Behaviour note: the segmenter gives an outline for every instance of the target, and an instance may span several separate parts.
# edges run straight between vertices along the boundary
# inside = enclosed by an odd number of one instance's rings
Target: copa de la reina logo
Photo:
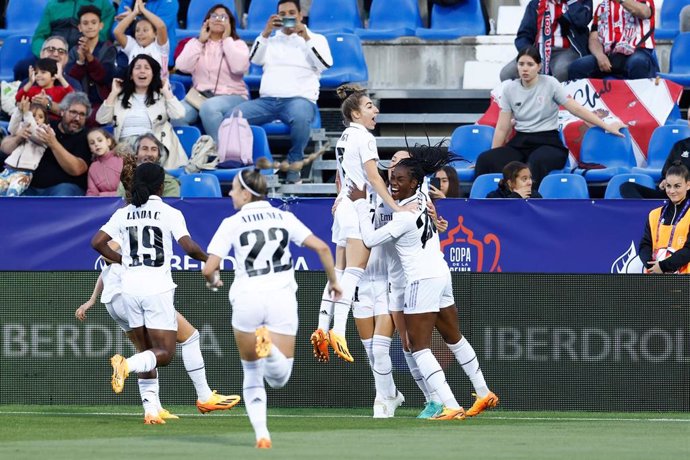
[[[441,248],[451,271],[482,272],[502,272],[500,264],[501,246],[500,239],[494,233],[478,234],[464,223],[464,216],[460,215],[457,218],[457,225],[448,230],[446,238],[441,241]]]

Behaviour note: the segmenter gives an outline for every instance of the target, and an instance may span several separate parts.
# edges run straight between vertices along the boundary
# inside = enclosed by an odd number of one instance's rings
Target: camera
[[[440,190],[441,185],[441,181],[440,178],[436,177],[434,177],[430,179],[430,185]]]
[[[282,19],[282,23],[283,27],[289,28],[293,28],[297,25],[297,21],[296,17],[283,17]]]

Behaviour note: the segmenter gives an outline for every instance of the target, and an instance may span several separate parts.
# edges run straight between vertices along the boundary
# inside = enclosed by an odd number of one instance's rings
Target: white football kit
[[[150,329],[177,330],[176,312],[174,306],[174,290],[176,286],[172,279],[170,262],[173,255],[172,242],[189,235],[184,217],[181,212],[162,202],[160,197],[152,195],[145,204],[139,207],[132,205],[119,209],[101,229],[111,237],[122,241],[122,291],[130,327],[134,328],[145,326]]]
[[[301,246],[306,238],[313,233],[290,212],[274,208],[266,201],[258,201],[245,204],[236,214],[223,220],[208,247],[208,253],[223,258],[233,249],[236,261],[235,277],[229,292],[229,299],[232,306],[232,327],[243,332],[252,332],[264,325],[273,332],[289,335],[296,335],[298,325],[296,293],[297,289],[289,246],[290,241]]]
[[[376,230],[368,217],[370,209],[365,200],[358,200],[356,204],[364,243],[370,248],[393,240],[406,279],[404,310],[405,314],[436,312],[452,304],[452,286],[449,282],[449,270],[440,248],[440,244],[434,223],[427,213],[424,194],[418,194],[400,202],[401,207],[415,200],[419,201],[422,211],[414,212],[405,211],[394,213],[391,222]]]
[[[357,123],[350,123],[349,127],[343,132],[336,145],[336,156],[341,188],[338,198],[340,202],[335,212],[332,230],[332,241],[339,246],[345,246],[347,238],[361,239],[357,216],[352,202],[347,195],[352,186],[362,190],[366,186],[368,194],[372,197],[373,191],[364,169],[364,164],[369,160],[379,161],[375,137],[364,126]]]

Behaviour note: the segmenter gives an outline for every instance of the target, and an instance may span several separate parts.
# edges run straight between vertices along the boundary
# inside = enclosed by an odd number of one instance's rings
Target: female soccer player
[[[185,368],[196,389],[198,399],[196,403],[198,410],[203,413],[218,410],[227,410],[238,404],[241,398],[237,395],[225,396],[210,390],[206,378],[204,361],[200,347],[200,337],[198,331],[188,322],[184,316],[177,311],[176,315],[178,324],[177,337],[177,343],[181,344],[182,355]],[[94,306],[99,295],[112,319],[117,323],[139,352],[145,351],[145,344],[137,343],[129,325],[121,291],[121,280],[123,268],[120,264],[109,264],[104,266],[95,286],[91,297],[75,311],[75,317],[81,321],[85,321],[87,311]],[[138,374],[138,383],[145,414],[144,424],[164,424],[166,419],[179,419],[161,406],[159,394],[159,382],[157,369],[147,372]],[[109,245],[115,251],[120,251],[120,245],[114,240],[110,240]]]
[[[336,267],[343,271],[340,279],[343,290],[343,294],[340,300],[331,305],[325,294],[320,311],[333,311],[333,329],[329,331],[327,336],[323,324],[313,333],[311,338],[315,355],[322,360],[327,359],[327,342],[331,345],[337,355],[349,362],[355,361],[349,351],[345,337],[346,324],[355,291],[366,267],[370,251],[362,242],[356,215],[351,202],[347,195],[350,188],[355,187],[362,189],[366,186],[381,197],[388,206],[397,211],[401,209],[391,196],[377,169],[378,155],[375,138],[369,131],[374,129],[379,111],[363,89],[355,86],[343,85],[336,90],[342,101],[341,110],[347,127],[337,142],[336,151],[341,189],[337,199],[338,203],[334,218],[332,241],[337,244],[336,255]]]
[[[292,371],[296,333],[298,325],[296,285],[289,246],[289,241],[316,251],[328,277],[330,293],[336,301],[342,293],[336,278],[332,256],[328,245],[317,237],[291,213],[274,208],[266,201],[267,183],[259,170],[244,169],[235,177],[230,194],[236,213],[222,222],[208,247],[209,257],[202,271],[211,290],[222,286],[218,272],[221,260],[233,249],[236,261],[235,279],[229,291],[229,299],[232,306],[232,325],[244,372],[243,395],[247,412],[255,432],[258,448],[270,448],[272,444],[266,421],[266,394],[263,379],[273,388],[281,388],[287,383]]]
[[[178,329],[177,316],[173,302],[175,285],[171,277],[170,261],[172,254],[172,237],[176,239],[186,253],[197,260],[205,261],[208,255],[190,238],[182,213],[161,201],[160,196],[163,192],[164,170],[158,164],[144,163],[136,168],[132,189],[131,204],[118,210],[93,238],[91,245],[107,259],[124,267],[121,279],[122,285],[122,299],[134,343],[145,344],[145,351],[138,353],[127,359],[119,355],[111,357],[113,372],[111,384],[116,393],[122,392],[125,380],[130,372],[146,372],[168,364],[174,355]],[[212,392],[201,406],[237,403],[238,397],[226,397]],[[121,255],[108,246],[108,242],[114,237],[123,242]],[[189,373],[197,389],[201,374]],[[198,346],[198,335],[192,335],[187,342],[195,342]],[[200,407],[203,413],[208,407]],[[198,364],[204,365],[202,359]],[[200,394],[200,401],[204,400]]]
[[[645,228],[644,234],[639,246],[639,253],[640,259],[645,265],[646,273],[658,274],[665,273],[688,273],[690,261],[690,221],[688,193],[690,189],[690,171],[678,160],[666,172],[664,184],[669,201],[663,206],[650,211]]]

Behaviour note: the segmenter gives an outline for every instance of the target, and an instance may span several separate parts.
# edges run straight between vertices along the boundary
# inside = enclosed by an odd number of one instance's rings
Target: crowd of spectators
[[[142,134],[152,133],[160,144],[160,163],[168,169],[183,166],[188,160],[173,126],[198,123],[217,142],[221,122],[237,112],[255,125],[279,120],[288,125],[291,143],[286,158],[290,165],[302,162],[317,109],[320,74],[334,64],[326,37],[310,30],[303,22],[311,1],[276,0],[276,10],[250,48],[238,37],[236,20],[228,7],[220,3],[209,8],[197,36],[181,42],[174,69],[172,52],[177,45],[178,12],[188,6],[187,0],[121,0],[117,12],[109,0],[48,0],[31,43],[36,56],[19,62],[14,68],[15,80],[21,81],[16,121],[1,148],[3,155],[10,155],[24,143],[34,143],[28,148],[43,151],[36,168],[23,171],[32,175],[24,194],[85,193],[86,170],[92,158],[102,162],[102,156],[89,151],[86,141],[87,128],[106,124],[111,126],[115,142],[133,146]],[[555,82],[583,78],[647,78],[655,76],[659,68],[654,48],[654,0],[605,0],[594,10],[592,0],[530,0],[514,41],[518,56],[531,56],[532,63],[509,62],[501,71],[501,79],[514,81],[503,102],[492,150],[481,154],[476,164],[477,174],[501,172],[510,161],[522,161],[529,166],[535,189],[548,172],[563,168],[568,152],[555,130],[554,115],[561,104],[586,121],[617,133],[622,126],[610,126],[568,104]],[[168,68],[192,75],[191,91],[181,100],[174,96],[168,76]],[[252,63],[263,68],[258,98],[251,100],[243,78]],[[452,184],[458,177],[450,171],[438,173],[444,189],[433,187],[435,196],[459,196]],[[301,179],[299,168],[288,168],[286,182],[299,183]],[[65,152],[84,161],[63,161]],[[45,129],[35,125],[40,116],[45,116]],[[681,14],[681,26],[690,14],[690,7]],[[77,150],[56,147],[63,140]],[[70,138],[82,132],[82,143]],[[365,12],[372,2],[362,1]],[[10,163],[5,167],[23,170]],[[509,137],[514,125],[517,135]],[[72,184],[78,189],[57,185]],[[450,181],[452,193],[446,192]],[[79,108],[70,108],[78,101]]]

